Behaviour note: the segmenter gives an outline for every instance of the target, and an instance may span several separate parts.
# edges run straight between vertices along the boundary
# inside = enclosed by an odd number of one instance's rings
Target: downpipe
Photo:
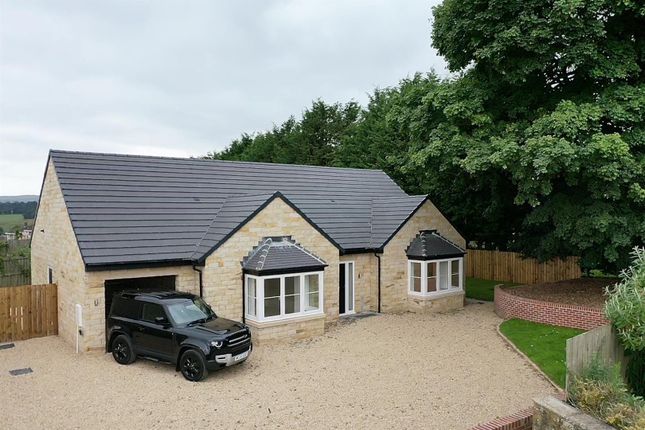
[[[381,313],[381,257],[378,253],[374,253],[374,255],[377,259],[377,286],[378,290],[377,301],[377,309],[378,313]]]

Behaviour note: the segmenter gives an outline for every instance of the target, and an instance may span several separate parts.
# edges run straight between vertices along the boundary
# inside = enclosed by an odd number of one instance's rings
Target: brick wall
[[[564,304],[549,302],[526,298],[515,295],[498,285],[495,289],[495,310],[498,315],[504,319],[517,318],[547,324],[580,329],[589,330],[609,323],[601,310],[588,307]]]
[[[408,262],[406,250],[410,243],[416,236],[420,230],[435,229],[443,236],[465,249],[466,245],[465,240],[430,201],[426,201],[413,216],[397,233],[385,247],[382,258],[382,312],[399,312],[425,310],[447,310],[455,305],[460,308],[464,301],[454,297],[434,299],[436,303],[443,302],[443,305],[427,306],[419,306],[419,303],[410,303],[408,296],[408,282],[407,278]],[[462,293],[459,297],[464,298]]]
[[[533,421],[533,408],[520,411],[512,415],[494,420],[493,421],[475,426],[470,430],[531,430]]]

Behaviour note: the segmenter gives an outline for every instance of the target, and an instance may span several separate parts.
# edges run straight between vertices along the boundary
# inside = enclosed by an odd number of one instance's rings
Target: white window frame
[[[323,271],[316,271],[314,272],[303,272],[261,276],[245,274],[244,283],[245,317],[246,319],[257,322],[265,322],[286,320],[308,316],[324,314]],[[264,300],[264,281],[267,279],[280,279],[280,314],[268,317],[264,316],[265,307]],[[295,313],[285,314],[285,277],[299,277],[300,287],[300,311]],[[308,298],[305,292],[305,277],[311,275],[318,275],[318,309],[306,310],[305,301]],[[248,279],[255,279],[256,287],[256,315],[251,315],[248,313],[249,307],[247,286],[248,284]]]
[[[464,280],[463,263],[463,257],[451,258],[431,260],[408,260],[408,269],[407,273],[408,281],[408,295],[420,297],[439,297],[444,295],[448,295],[463,291]],[[421,263],[421,292],[417,292],[413,291],[413,287],[411,279],[412,269],[412,263]],[[428,264],[436,264],[436,291],[428,291],[427,280],[427,272]],[[444,290],[440,290],[441,281],[440,262],[447,262],[448,266],[448,277],[447,281],[448,289]],[[454,260],[459,260],[459,287],[451,287],[452,270],[451,267]]]
[[[356,288],[355,263],[352,259],[351,261],[343,261],[339,262],[339,271],[340,267],[344,267],[345,273],[345,313],[339,313],[340,316],[350,315],[355,314],[355,302]],[[350,299],[349,295],[348,288],[348,283],[349,279],[348,275],[350,264],[351,266],[351,272],[352,294]],[[348,304],[350,303],[351,298],[351,304],[352,309],[348,311]]]

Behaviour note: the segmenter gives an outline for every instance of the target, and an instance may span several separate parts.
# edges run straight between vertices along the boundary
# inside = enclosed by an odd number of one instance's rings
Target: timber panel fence
[[[0,259],[0,279],[0,287],[17,286],[30,284],[31,280],[31,274],[30,257],[9,257],[11,258]]]
[[[468,249],[466,261],[466,276],[469,277],[525,284],[531,284],[562,281],[563,280],[580,278],[582,274],[577,257],[568,257],[564,259],[556,259],[545,262],[541,262],[532,258],[524,258],[519,253],[490,250],[482,250]]]
[[[623,374],[627,363],[623,348],[618,339],[611,325],[607,324],[566,340],[567,386],[568,387],[570,375],[577,375],[597,357],[603,362],[609,365],[620,363]]]
[[[46,284],[44,285],[26,285],[0,288],[0,342],[5,342],[29,339],[29,338],[56,335],[58,331],[57,302],[57,284]]]

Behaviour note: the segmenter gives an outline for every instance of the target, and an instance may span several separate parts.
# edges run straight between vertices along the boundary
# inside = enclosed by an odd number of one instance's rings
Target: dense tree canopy
[[[456,76],[444,81],[431,74],[404,79],[394,88],[376,90],[364,109],[354,103],[327,105],[319,100],[304,112],[302,120],[292,118],[269,132],[243,136],[224,151],[208,155],[216,158],[376,168],[384,169],[409,193],[427,193],[468,238],[484,246],[516,250],[544,259],[556,256],[581,255],[584,267],[614,269],[628,265],[630,248],[645,241],[645,4],[628,0],[526,0],[446,0],[434,10],[433,43]]]

